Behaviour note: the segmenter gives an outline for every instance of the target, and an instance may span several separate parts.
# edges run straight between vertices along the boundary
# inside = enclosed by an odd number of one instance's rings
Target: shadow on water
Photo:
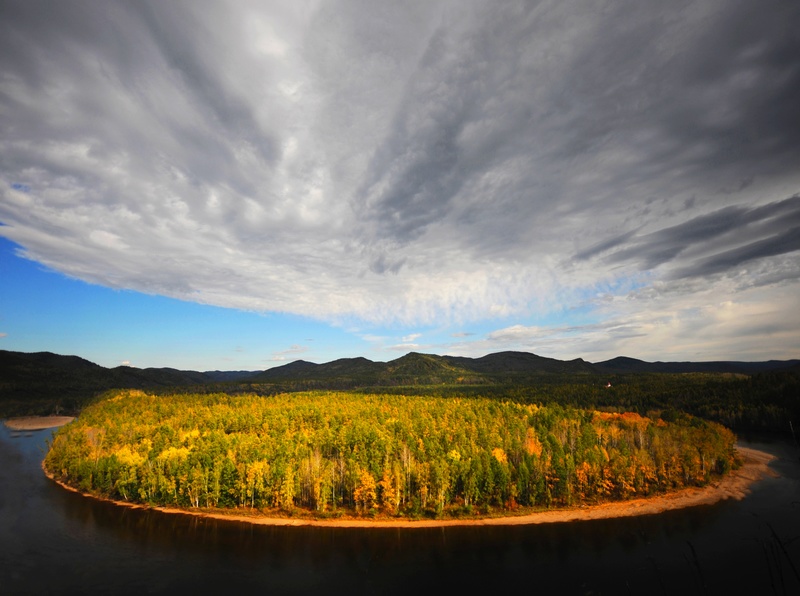
[[[800,579],[792,575],[800,556],[800,506],[794,504],[800,494],[800,465],[787,454],[792,445],[753,443],[748,445],[775,453],[780,459],[773,466],[782,476],[761,481],[746,500],[639,517],[534,526],[352,529],[252,526],[248,524],[123,508],[67,492],[45,478],[38,467],[47,433],[14,439],[0,430],[0,454],[5,464],[0,474],[0,520],[3,524],[0,560],[8,561],[0,571],[0,585],[11,587],[9,593],[154,593],[253,589],[281,593],[361,593],[389,594],[436,590],[466,594],[512,589],[528,593],[597,594],[800,594]]]

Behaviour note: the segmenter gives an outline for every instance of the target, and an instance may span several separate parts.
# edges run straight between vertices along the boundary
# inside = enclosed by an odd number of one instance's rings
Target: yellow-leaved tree
[[[354,490],[353,497],[357,510],[362,513],[368,511],[373,508],[377,500],[376,482],[373,476],[368,470],[361,468],[359,472],[359,477],[358,484]]]

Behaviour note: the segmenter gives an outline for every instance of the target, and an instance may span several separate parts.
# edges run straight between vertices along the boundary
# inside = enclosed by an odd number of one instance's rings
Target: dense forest
[[[110,389],[131,388],[164,395],[176,393],[213,393],[274,395],[289,392],[317,390],[425,395],[486,397],[528,404],[557,404],[567,407],[636,412],[644,416],[662,412],[685,412],[720,423],[736,431],[755,430],[790,432],[790,422],[800,430],[800,369],[795,361],[751,363],[651,363],[621,358],[592,365],[580,360],[565,362],[520,352],[497,353],[474,359],[411,353],[388,363],[376,363],[363,358],[343,359],[320,365],[299,361],[262,372],[230,371],[179,371],[172,369],[136,369],[129,367],[106,369],[81,358],[44,353],[27,354],[0,350],[0,417],[64,413],[77,414],[97,396]]]
[[[301,392],[268,396],[216,394],[153,395],[131,390],[112,392],[84,410],[77,420],[57,431],[45,460],[46,470],[56,478],[85,492],[133,502],[195,508],[242,508],[287,514],[395,516],[458,516],[632,498],[705,483],[734,466],[734,434],[720,425],[681,413],[653,419],[634,413],[618,413],[481,397],[381,395],[346,392]]]
[[[541,375],[489,385],[459,385],[443,384],[431,386],[371,387],[356,390],[369,393],[378,391],[383,392],[422,395],[451,396],[466,395],[535,404],[558,404],[565,407],[622,412],[635,412],[645,416],[657,416],[665,419],[686,413],[719,423],[735,431],[769,431],[789,434],[791,421],[796,432],[800,427],[800,370],[793,369],[752,375],[721,373],[633,373],[608,375],[600,379],[576,375]],[[259,391],[257,386],[249,389]]]

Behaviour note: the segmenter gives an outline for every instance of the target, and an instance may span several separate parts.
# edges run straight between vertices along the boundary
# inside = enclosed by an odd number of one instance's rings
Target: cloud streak
[[[286,349],[274,352],[268,360],[272,362],[282,362],[297,359],[297,355],[302,354],[308,351],[308,347],[300,345],[293,345]]]
[[[574,1],[510,4],[479,1],[406,3],[314,2],[278,7],[243,1],[234,10],[213,2],[88,2],[73,6],[33,1],[2,4],[0,38],[0,233],[22,246],[24,256],[87,282],[245,310],[293,313],[343,325],[434,325],[517,318],[530,337],[529,320],[586,308],[609,318],[602,333],[646,333],[669,308],[657,283],[673,284],[668,296],[678,310],[756,296],[769,303],[772,289],[798,284],[800,239],[800,72],[797,3],[688,1],[656,6],[629,1],[587,7]],[[659,307],[634,309],[658,294]],[[602,311],[610,299],[618,301],[613,316]]]
[[[795,195],[784,200],[756,207],[735,205],[689,219],[679,224],[640,236],[630,233],[604,241],[577,254],[575,259],[584,260],[613,250],[604,260],[608,263],[636,262],[645,271],[673,262],[682,264],[669,275],[674,279],[685,277],[711,275],[728,271],[746,262],[780,255],[800,250],[800,195]]]

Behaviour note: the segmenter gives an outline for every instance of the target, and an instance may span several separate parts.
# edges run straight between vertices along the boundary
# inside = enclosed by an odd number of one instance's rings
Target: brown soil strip
[[[68,416],[29,416],[9,419],[5,421],[5,425],[10,429],[23,431],[30,430],[39,430],[60,427],[74,420],[74,417]]]
[[[309,526],[351,528],[423,528],[453,526],[502,526],[552,523],[658,514],[666,511],[701,505],[710,505],[729,498],[740,500],[748,494],[750,485],[765,477],[778,477],[768,464],[776,457],[771,454],[738,446],[737,450],[744,464],[718,481],[701,488],[689,488],[658,496],[572,508],[547,510],[523,515],[480,519],[429,520],[375,519],[354,518],[338,519],[318,519],[262,516],[255,512],[248,515],[230,512],[154,507],[115,501],[109,502],[136,509],[151,509],[166,513],[187,514],[208,518],[237,521],[261,525],[284,526]],[[68,490],[75,492],[80,492],[60,482],[45,472],[49,477]]]

